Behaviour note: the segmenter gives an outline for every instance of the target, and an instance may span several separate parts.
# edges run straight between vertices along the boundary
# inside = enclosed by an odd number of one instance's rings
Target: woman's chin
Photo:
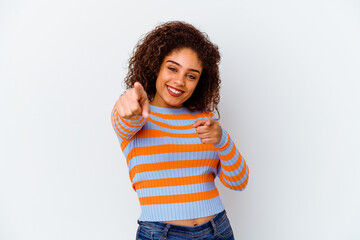
[[[166,105],[170,108],[181,108],[183,106],[183,102],[175,101],[165,101],[165,105]]]

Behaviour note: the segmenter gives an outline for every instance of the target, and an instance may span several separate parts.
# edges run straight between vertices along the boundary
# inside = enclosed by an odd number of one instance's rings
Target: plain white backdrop
[[[313,0],[291,1],[282,0],[198,1],[149,1],[75,0],[52,1],[42,0],[23,1],[17,0],[0,0],[0,240],[97,240],[134,239],[140,210],[136,193],[132,190],[125,161],[110,121],[111,110],[123,88],[122,82],[127,70],[127,62],[138,39],[160,23],[171,20],[182,20],[190,23],[209,35],[210,39],[219,46],[222,57],[220,68],[222,81],[220,110],[222,126],[228,131],[249,165],[250,177],[248,187],[243,192],[231,191],[216,181],[237,239],[257,240],[344,239],[360,239],[360,156],[360,96],[360,2],[355,0]]]

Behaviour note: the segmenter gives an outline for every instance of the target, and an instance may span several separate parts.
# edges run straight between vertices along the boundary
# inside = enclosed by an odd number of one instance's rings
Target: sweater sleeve
[[[115,104],[112,111],[111,116],[111,120],[113,128],[117,136],[121,138],[122,140],[126,139],[130,139],[142,128],[146,121],[146,119],[142,116],[136,116],[132,118],[128,119],[125,119],[120,116],[117,110],[116,104]],[[121,97],[125,92],[125,91],[119,96]]]
[[[218,174],[219,178],[223,185],[231,189],[236,190],[240,190],[240,191],[244,190],[248,182],[249,170],[245,160],[236,147],[234,143],[227,132],[224,130],[218,122],[222,130],[222,138],[218,144],[214,145],[215,149],[218,153],[220,161],[220,165],[218,169]]]

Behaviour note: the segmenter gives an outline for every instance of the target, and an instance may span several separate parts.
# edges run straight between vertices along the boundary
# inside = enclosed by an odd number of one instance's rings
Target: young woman
[[[126,159],[133,188],[137,192],[141,208],[141,214],[136,239],[234,239],[231,227],[214,181],[217,176],[226,187],[235,190],[243,190],[247,184],[249,175],[248,166],[228,134],[215,118],[214,109],[219,114],[217,107],[219,100],[220,81],[218,67],[220,56],[217,46],[210,42],[207,36],[191,25],[183,22],[176,21],[162,24],[158,26],[139,41],[129,62],[129,71],[125,81],[127,90],[121,94],[113,109],[111,117],[113,126]]]

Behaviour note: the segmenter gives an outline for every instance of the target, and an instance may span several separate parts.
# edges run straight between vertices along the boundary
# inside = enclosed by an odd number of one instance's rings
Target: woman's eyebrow
[[[179,66],[182,67],[182,65],[172,60],[168,60],[165,62],[169,62],[174,63],[174,64]],[[200,71],[195,69],[189,69],[189,71],[191,71],[198,72],[200,75]]]

